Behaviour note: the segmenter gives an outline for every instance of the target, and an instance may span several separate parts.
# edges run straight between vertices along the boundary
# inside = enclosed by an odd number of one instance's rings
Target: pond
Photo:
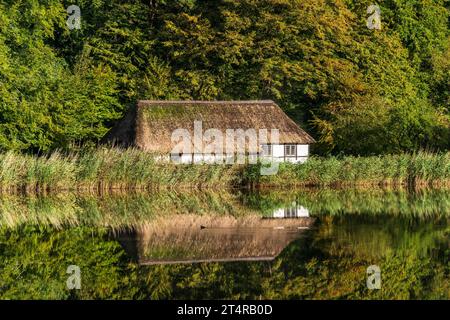
[[[427,190],[417,191],[395,190],[315,189],[287,191],[265,190],[256,192],[232,190],[226,192],[142,193],[90,195],[82,194],[62,194],[47,196],[1,195],[0,200],[0,299],[450,299],[450,196],[447,190]]]

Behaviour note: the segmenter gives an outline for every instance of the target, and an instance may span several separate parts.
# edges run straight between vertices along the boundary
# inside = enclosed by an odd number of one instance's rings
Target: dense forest
[[[219,0],[215,1],[197,0],[0,0],[0,151],[46,152],[56,149],[69,149],[83,144],[94,145],[137,99],[198,99],[207,100],[272,99],[318,140],[315,150],[321,154],[353,154],[360,155],[407,152],[423,149],[435,151],[450,149],[449,109],[450,105],[450,0],[377,0],[381,11],[381,30],[367,27],[369,0]],[[70,29],[67,23],[72,14],[66,10],[72,4],[79,5],[81,12],[80,28]]]

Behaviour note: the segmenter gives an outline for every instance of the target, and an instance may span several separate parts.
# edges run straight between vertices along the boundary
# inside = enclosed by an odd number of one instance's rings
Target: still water
[[[450,193],[445,190],[429,190],[418,192],[379,190],[327,190],[242,192],[133,194],[32,196],[3,195],[0,199],[0,299],[450,299]],[[379,279],[367,273],[367,269],[380,271]],[[80,272],[78,282],[74,281],[74,269],[74,265]],[[74,283],[80,284],[80,289],[68,289]]]

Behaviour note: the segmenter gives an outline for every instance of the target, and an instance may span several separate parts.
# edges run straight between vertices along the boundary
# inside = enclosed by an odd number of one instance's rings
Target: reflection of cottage
[[[314,139],[303,130],[281,110],[279,106],[272,101],[139,101],[136,108],[129,112],[123,120],[116,125],[103,140],[125,146],[134,146],[147,151],[161,154],[170,155],[179,162],[186,163],[209,161],[222,162],[228,161],[230,156],[225,141],[222,152],[214,152],[207,148],[205,141],[192,141],[191,152],[174,152],[175,143],[171,140],[173,132],[178,129],[185,129],[194,138],[194,122],[201,122],[202,128],[202,134],[212,130],[219,130],[226,137],[226,130],[241,130],[245,131],[244,153],[248,157],[270,156],[276,161],[304,162],[309,154],[309,145],[314,143]],[[258,136],[256,143],[251,142],[250,133],[253,129]],[[279,133],[279,140],[275,141],[271,134],[275,128]],[[260,130],[267,129],[267,139],[261,139]],[[241,150],[233,150],[237,153]]]
[[[309,210],[306,208],[302,206],[294,204],[295,205],[293,205],[289,207],[281,208],[274,210],[273,214],[272,215],[273,218],[298,218],[309,217]]]
[[[130,235],[121,235],[119,239],[127,251],[132,255],[136,255],[139,263],[144,265],[159,264],[190,263],[205,262],[250,261],[272,260],[291,242],[299,237],[315,221],[311,218],[294,219],[263,219],[258,215],[253,215],[237,218],[231,216],[182,214],[171,217],[159,218],[144,226],[139,227]]]

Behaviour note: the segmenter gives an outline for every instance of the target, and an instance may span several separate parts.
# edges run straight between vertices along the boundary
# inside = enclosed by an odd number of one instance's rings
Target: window
[[[285,156],[294,156],[295,158],[296,154],[296,145],[285,145]]]
[[[284,211],[285,218],[295,218],[297,215],[297,209],[296,207],[293,207],[289,208],[285,208]]]
[[[272,145],[262,145],[262,155],[265,156],[271,156],[272,154]]]

